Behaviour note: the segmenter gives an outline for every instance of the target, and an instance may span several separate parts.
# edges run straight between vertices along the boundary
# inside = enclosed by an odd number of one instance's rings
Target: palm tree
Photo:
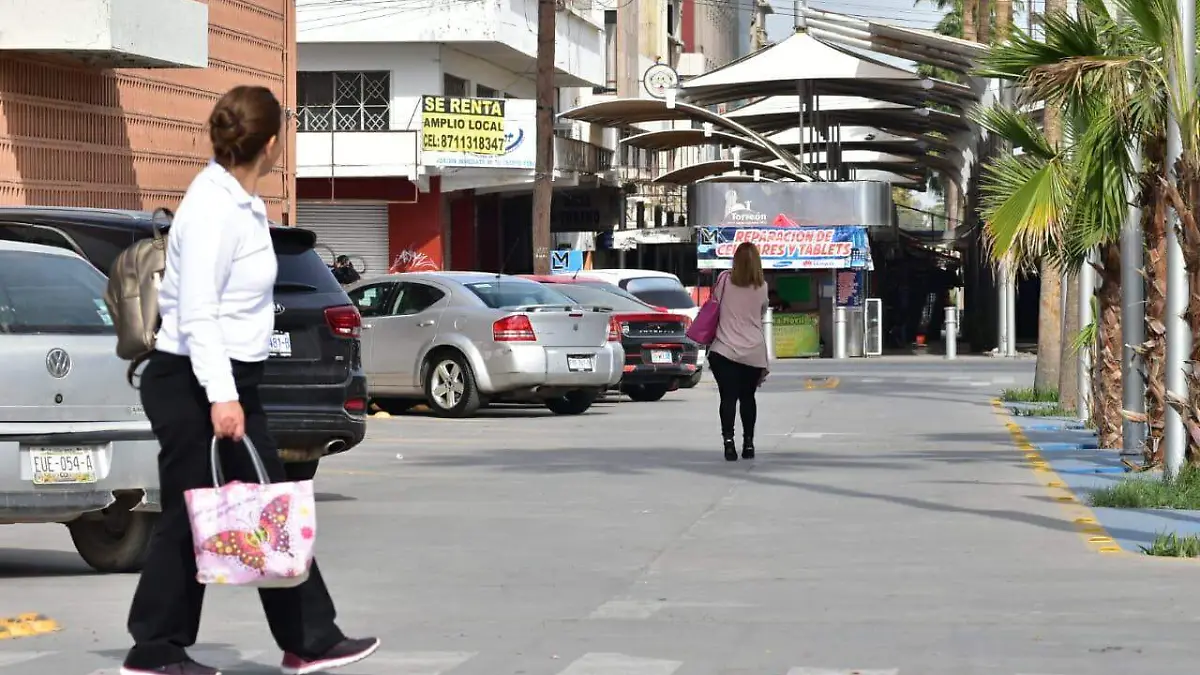
[[[1062,287],[1060,271],[1047,263],[1040,266],[1041,289],[1039,295],[1038,355],[1035,371],[1034,386],[1040,389],[1057,389],[1064,376],[1061,370],[1064,349],[1061,304]],[[943,35],[974,40],[979,37],[974,22],[971,27],[972,36],[968,37],[964,31],[963,12],[964,0],[916,0],[916,5],[926,1],[946,13],[933,30]],[[996,0],[994,13],[989,19],[996,27],[992,34],[998,43],[1008,38],[1012,23],[1013,11],[1027,8],[1028,4],[1015,0]],[[1049,139],[1055,143],[1061,142],[1061,126],[1057,112],[1050,106],[1046,111],[1044,127]],[[921,75],[957,81],[957,75],[924,66]],[[1066,11],[1065,0],[1047,0],[1047,11]],[[980,15],[978,0],[966,0],[976,10],[971,19]],[[1073,386],[1074,378],[1072,372],[1067,374]]]
[[[1039,42],[1017,28],[1008,43],[995,47],[985,62],[984,74],[1013,81],[1025,88],[1026,98],[1062,108],[1066,124],[1075,132],[1070,143],[1053,143],[1023,113],[994,106],[978,114],[981,125],[1025,150],[1024,155],[999,157],[986,170],[983,187],[984,203],[994,256],[1010,254],[1026,266],[1047,262],[1072,272],[1084,264],[1087,251],[1098,251],[1097,330],[1093,406],[1102,447],[1121,447],[1120,231],[1126,212],[1125,179],[1138,173],[1130,158],[1129,135],[1158,139],[1162,134],[1165,109],[1163,69],[1155,56],[1161,35],[1116,22],[1100,0],[1086,0],[1078,17],[1057,10],[1044,16],[1045,42]],[[1170,0],[1117,0],[1122,5],[1172,4]],[[1200,270],[1200,230],[1197,234],[1197,266]]]

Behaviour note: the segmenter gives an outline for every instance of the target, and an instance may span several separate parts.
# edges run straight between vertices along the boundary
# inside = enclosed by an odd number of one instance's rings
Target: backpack
[[[127,374],[127,381],[133,386],[133,373],[154,351],[156,334],[161,324],[158,292],[165,271],[167,252],[167,236],[157,222],[160,214],[167,219],[168,226],[174,214],[169,209],[159,208],[153,215],[152,237],[135,242],[116,257],[110,269],[104,300],[116,327],[117,337],[116,353],[118,357],[131,362]]]

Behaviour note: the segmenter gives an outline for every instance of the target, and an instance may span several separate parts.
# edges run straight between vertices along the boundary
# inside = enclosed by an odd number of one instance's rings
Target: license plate
[[[289,357],[292,355],[292,345],[290,333],[280,331],[276,331],[271,335],[270,342],[270,356]]]
[[[673,363],[673,356],[670,350],[651,350],[651,364],[669,364]]]
[[[47,448],[31,448],[29,452],[33,478],[32,482],[36,485],[65,484],[78,484],[95,483],[97,479],[95,452],[98,448],[94,446]]]
[[[573,372],[590,372],[594,370],[594,364],[592,356],[567,356],[568,369]]]

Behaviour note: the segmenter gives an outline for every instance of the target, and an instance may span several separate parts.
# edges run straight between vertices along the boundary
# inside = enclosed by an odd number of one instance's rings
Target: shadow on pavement
[[[82,576],[98,576],[98,573],[93,570],[73,551],[26,549],[0,549],[0,580],[10,579]]]
[[[1056,531],[1077,532],[1076,525],[1063,519],[1008,509],[976,508],[900,495],[853,489],[771,475],[773,468],[785,469],[790,472],[807,464],[815,467],[880,468],[909,471],[919,470],[921,463],[928,461],[1004,463],[1014,467],[1022,466],[1016,451],[1011,449],[973,452],[937,451],[881,453],[887,460],[861,460],[829,453],[764,451],[755,462],[725,463],[721,457],[719,449],[715,447],[711,455],[698,453],[694,450],[591,448],[556,450],[552,452],[505,448],[478,454],[446,454],[414,460],[411,464],[435,467],[482,467],[498,470],[550,475],[573,472],[618,475],[632,475],[664,470],[673,470],[713,477],[735,478],[757,485],[795,489],[828,496],[868,500],[939,513],[957,513],[1022,523]]]

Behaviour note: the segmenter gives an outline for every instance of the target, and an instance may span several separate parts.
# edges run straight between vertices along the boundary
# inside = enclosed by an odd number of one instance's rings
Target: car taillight
[[[324,312],[327,323],[331,331],[338,337],[359,338],[361,333],[362,320],[357,308],[351,305],[340,306],[327,308]]]
[[[608,341],[614,341],[618,342],[621,341],[621,337],[622,329],[621,324],[615,317],[611,317],[609,322]]]
[[[522,314],[518,314],[505,317],[493,323],[493,339],[497,342],[530,342],[538,340],[536,334],[528,317]]]
[[[682,316],[682,327],[685,332],[690,326],[692,322],[690,318],[686,316]]]
[[[366,411],[367,403],[365,398],[350,398],[345,401],[344,408],[347,412],[356,413],[362,413]]]

